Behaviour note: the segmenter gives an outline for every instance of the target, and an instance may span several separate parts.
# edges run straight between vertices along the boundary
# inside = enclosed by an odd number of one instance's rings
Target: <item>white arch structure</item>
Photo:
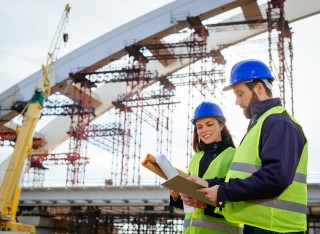
[[[57,92],[63,92],[66,88],[68,84],[69,72],[80,67],[98,68],[108,64],[113,61],[118,59],[127,54],[125,48],[125,43],[132,39],[136,42],[143,44],[160,44],[162,38],[189,26],[186,20],[187,16],[199,17],[202,21],[230,11],[237,8],[242,8],[242,14],[231,16],[226,20],[231,21],[233,17],[238,21],[243,21],[254,18],[266,19],[266,12],[267,4],[259,4],[254,0],[177,0],[146,14],[103,35],[62,57],[56,63],[56,74],[52,86],[52,93]],[[0,94],[1,107],[9,109],[15,100],[29,100],[33,94],[39,78],[41,74],[40,70]],[[99,116],[111,109],[113,107],[111,101],[115,100],[118,94],[125,93],[125,84],[117,83],[105,84],[94,90],[92,94],[96,115]],[[70,125],[70,121],[68,117],[57,117],[40,130],[38,134],[54,132],[54,134],[46,134],[45,138],[47,143],[43,150],[52,150],[67,139],[67,132]],[[285,8],[286,18],[290,23],[320,13],[320,7],[319,0],[310,0],[306,1],[296,0],[285,1]],[[230,44],[234,44],[262,33],[267,30],[260,27],[256,28],[252,27],[249,30],[233,32],[228,31],[216,32],[208,38],[207,48],[208,52],[217,49],[218,43],[226,39]],[[55,201],[63,200],[65,190],[57,190],[62,192],[52,193],[52,190],[43,189],[36,195],[34,190],[24,190],[21,196],[21,200],[26,204],[36,200],[41,203],[41,199],[45,204],[48,200]],[[188,65],[188,59],[180,59],[167,64],[163,64],[157,60],[152,60],[147,63],[147,70],[153,71],[157,70],[160,75],[168,75]],[[0,120],[9,120],[14,118],[18,113],[8,110],[0,112]],[[164,200],[167,193],[160,192],[164,190],[159,187],[159,202]],[[122,189],[113,189],[115,199],[122,193]],[[144,193],[140,193],[137,197],[142,198]],[[4,126],[11,126],[5,122]],[[50,195],[55,197],[49,199]],[[82,189],[81,194],[84,194]],[[34,198],[40,196],[38,199]]]

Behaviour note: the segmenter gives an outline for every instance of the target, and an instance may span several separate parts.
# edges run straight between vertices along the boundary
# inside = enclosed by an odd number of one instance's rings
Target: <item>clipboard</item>
[[[180,193],[181,193],[185,194],[202,202],[212,205],[214,205],[213,202],[206,198],[204,193],[197,192],[196,189],[202,188],[206,188],[205,187],[198,184],[187,179],[186,178],[179,175],[176,176],[162,183],[162,185],[170,189],[172,189]]]

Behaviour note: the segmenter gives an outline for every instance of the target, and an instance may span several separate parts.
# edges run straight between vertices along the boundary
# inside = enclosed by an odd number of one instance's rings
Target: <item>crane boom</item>
[[[63,13],[51,44],[49,50],[47,57],[46,66],[42,66],[43,82],[42,92],[43,92],[46,98],[49,97],[51,88],[52,79],[55,67],[55,65],[60,48],[63,39],[66,43],[67,39],[67,34],[64,33],[68,22],[68,18],[70,10],[71,9],[69,4],[67,4]]]
[[[14,150],[12,155],[2,183],[0,189],[0,231],[21,232],[36,233],[35,227],[32,225],[21,224],[16,221],[16,214],[21,191],[20,182],[26,159],[30,153],[32,146],[32,141],[38,119],[39,120],[45,99],[49,97],[50,93],[55,64],[62,40],[62,34],[65,37],[64,31],[66,27],[66,23],[68,22],[68,15],[70,11],[70,6],[67,4],[50,47],[47,58],[46,66],[42,65],[42,75],[43,81],[41,90],[36,88],[33,96],[24,110],[23,115],[23,123],[17,135],[18,135]]]

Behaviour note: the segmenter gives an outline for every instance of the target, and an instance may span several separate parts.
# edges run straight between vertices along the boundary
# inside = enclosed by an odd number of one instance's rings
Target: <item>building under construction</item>
[[[284,106],[294,114],[293,71],[293,47],[290,23],[319,12],[320,6],[313,0],[304,4],[297,0],[270,0],[263,3],[254,0],[222,1],[212,1],[196,0],[192,1],[176,0],[104,35],[57,60],[59,75],[52,87],[52,93],[44,105],[41,115],[45,126],[38,130],[33,139],[33,149],[30,153],[22,182],[23,188],[19,204],[18,218],[20,222],[36,224],[38,233],[181,233],[184,215],[183,211],[169,206],[169,192],[161,186],[163,180],[149,172],[140,165],[147,152],[154,155],[165,154],[173,161],[177,160],[181,170],[185,171],[192,155],[191,139],[193,127],[190,120],[194,109],[201,100],[212,100],[224,106],[224,98],[222,89],[226,84],[226,66],[230,57],[224,51],[234,48],[238,51],[258,44],[257,52],[270,66],[278,82],[279,94]],[[2,109],[0,140],[3,145],[15,146],[17,135],[16,130],[21,122],[21,113],[25,102],[23,93],[35,88],[34,82],[29,82],[30,86],[12,88],[0,96]],[[320,193],[318,185],[308,184],[309,193],[308,208],[308,233],[318,233],[320,229]],[[93,184],[86,175],[96,153],[102,153],[104,176]],[[61,178],[56,185],[49,179],[51,171],[61,171]],[[25,79],[32,81],[38,79],[39,71]],[[176,127],[178,122],[182,123],[182,127]],[[294,11],[298,6],[299,12]],[[174,158],[178,154],[180,159]]]

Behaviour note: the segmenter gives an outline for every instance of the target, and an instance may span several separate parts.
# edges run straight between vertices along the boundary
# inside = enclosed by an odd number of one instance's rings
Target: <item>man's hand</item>
[[[204,187],[208,187],[208,182],[199,177],[195,176],[189,176],[187,179],[196,183]]]
[[[220,185],[215,185],[215,186],[208,188],[203,188],[197,189],[197,192],[201,192],[206,194],[204,195],[211,201],[216,204],[217,200],[217,194],[219,186]]]

